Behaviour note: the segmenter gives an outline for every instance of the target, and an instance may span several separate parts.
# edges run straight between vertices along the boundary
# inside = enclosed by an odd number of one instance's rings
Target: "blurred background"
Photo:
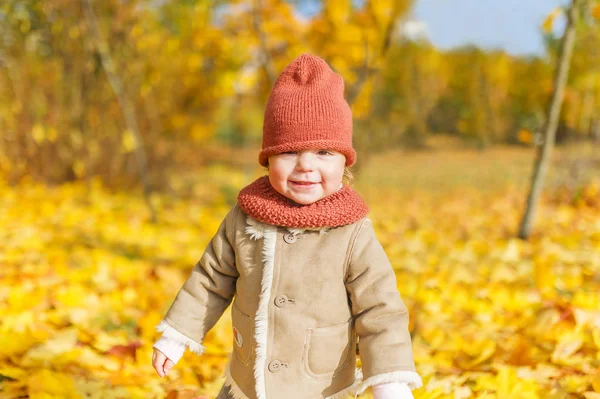
[[[417,367],[425,382],[415,398],[600,398],[600,10],[599,0],[370,0],[180,0],[3,0],[0,4],[0,364],[0,397],[190,398],[218,393],[231,345],[229,310],[206,338],[207,353],[199,358],[188,353],[164,381],[154,374],[150,361],[156,326],[241,188],[266,172],[258,164],[264,107],[275,79],[288,63],[305,51],[323,58],[345,79],[346,96],[354,115],[354,144],[358,154],[354,185],[369,203],[376,230],[396,270],[399,290],[409,307]],[[530,236],[518,239],[537,156],[545,144],[560,62],[569,66],[556,122],[556,140]],[[565,57],[562,44],[569,26],[574,34],[572,56]],[[567,15],[572,8],[576,17],[570,25]]]

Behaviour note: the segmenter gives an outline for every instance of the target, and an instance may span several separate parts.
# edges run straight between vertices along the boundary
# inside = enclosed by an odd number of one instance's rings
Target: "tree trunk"
[[[546,120],[546,125],[544,129],[544,141],[542,145],[537,148],[533,174],[525,211],[521,223],[519,233],[519,237],[523,239],[529,238],[531,231],[533,218],[536,206],[540,195],[551,157],[565,90],[576,36],[576,23],[578,8],[583,0],[572,0],[569,8],[567,12],[567,22],[561,42],[560,51],[557,68],[554,81],[554,91]]]
[[[357,81],[352,85],[346,89],[346,100],[351,108],[359,96],[365,84],[369,79],[373,79],[375,73],[380,72],[381,65],[374,68],[369,66],[369,49],[367,40],[365,37],[365,61],[363,66],[359,72]],[[396,1],[389,20],[383,37],[382,46],[378,54],[375,54],[374,64],[382,64],[388,52],[391,47],[394,34],[401,15],[404,10],[401,4]],[[360,173],[361,170],[368,162],[370,154],[371,136],[369,132],[364,132],[365,137],[363,143],[361,150],[361,156],[357,160],[353,167],[355,173]]]
[[[592,120],[591,127],[591,131],[592,141],[598,144],[600,144],[600,119],[596,118]]]
[[[140,131],[138,125],[133,105],[129,100],[124,90],[110,54],[108,44],[102,38],[96,19],[91,2],[93,0],[82,0],[85,18],[93,38],[94,46],[100,57],[103,68],[107,75],[110,84],[118,100],[121,110],[124,115],[126,125],[133,137],[135,145],[135,156],[138,167],[138,172],[143,188],[144,196],[151,215],[152,222],[156,223],[157,218],[155,210],[150,199],[151,190],[147,173],[147,160]]]

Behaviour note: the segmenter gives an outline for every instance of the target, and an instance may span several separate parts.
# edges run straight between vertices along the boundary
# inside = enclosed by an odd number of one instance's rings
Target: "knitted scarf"
[[[263,176],[241,190],[238,196],[238,203],[241,209],[248,215],[261,222],[273,225],[287,227],[313,228],[324,227],[338,227],[354,223],[367,215],[368,207],[358,193],[348,186],[344,186],[334,193],[316,202],[306,205],[297,204],[275,190],[271,185],[267,176]]]

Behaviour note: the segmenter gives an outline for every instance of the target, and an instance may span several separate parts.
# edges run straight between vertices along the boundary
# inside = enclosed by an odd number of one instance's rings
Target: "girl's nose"
[[[314,165],[314,158],[313,154],[308,151],[303,151],[299,153],[297,164],[296,166],[297,170],[305,171],[309,171],[313,169]]]

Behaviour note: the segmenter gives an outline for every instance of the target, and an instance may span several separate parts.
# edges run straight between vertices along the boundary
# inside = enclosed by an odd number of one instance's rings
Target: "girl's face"
[[[346,159],[344,155],[332,150],[310,149],[281,153],[269,157],[269,180],[274,189],[296,203],[305,205],[310,204],[328,196],[338,190],[342,181]]]

